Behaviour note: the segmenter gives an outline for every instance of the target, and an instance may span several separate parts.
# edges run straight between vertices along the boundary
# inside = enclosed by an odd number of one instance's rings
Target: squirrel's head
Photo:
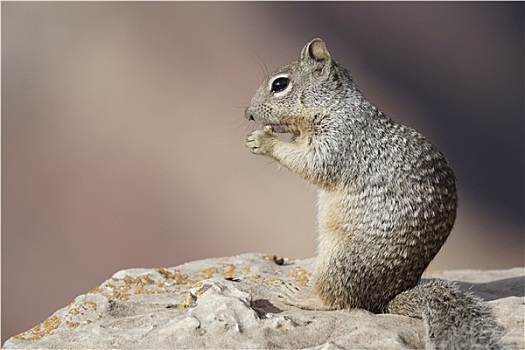
[[[314,119],[332,109],[339,99],[354,86],[348,72],[332,60],[325,43],[322,39],[316,38],[306,44],[302,50],[300,59],[282,67],[274,73],[269,76],[257,90],[245,112],[246,118],[262,125],[269,126],[276,132],[289,132],[297,134],[302,130],[308,129]]]

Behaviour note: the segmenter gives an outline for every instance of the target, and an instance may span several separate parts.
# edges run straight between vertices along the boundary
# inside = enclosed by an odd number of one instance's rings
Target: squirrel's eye
[[[279,92],[283,90],[287,87],[289,83],[289,79],[286,77],[279,77],[273,81],[271,88],[271,91],[275,93],[275,92]]]

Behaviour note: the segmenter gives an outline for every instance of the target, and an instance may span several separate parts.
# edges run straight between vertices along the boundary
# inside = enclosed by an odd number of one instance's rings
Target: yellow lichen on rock
[[[213,275],[218,274],[225,278],[232,278],[238,275],[246,274],[250,272],[250,268],[244,268],[236,274],[236,265],[229,263],[219,263],[218,266],[214,266],[207,268],[203,269],[199,272],[199,276],[203,279],[208,279],[213,277]]]
[[[69,309],[67,314],[70,315],[84,315],[85,311],[91,310],[94,311],[97,309],[97,304],[94,302],[83,302],[82,304],[76,305],[74,303],[70,304],[70,309]]]
[[[169,280],[173,280],[174,283],[178,285],[195,283],[195,281],[189,279],[187,274],[181,274],[179,270],[173,270],[172,272],[165,268],[158,268],[157,271],[160,274],[165,278]]]
[[[307,286],[312,273],[301,268],[297,267],[291,271],[286,275],[291,278],[295,281],[301,286]]]
[[[49,334],[54,330],[58,328],[61,324],[61,319],[57,316],[53,316],[48,319],[25,332],[19,334],[13,337],[15,339],[27,341],[32,341],[37,340]]]

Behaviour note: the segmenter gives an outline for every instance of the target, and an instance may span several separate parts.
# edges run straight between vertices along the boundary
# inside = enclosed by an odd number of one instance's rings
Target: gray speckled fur
[[[502,348],[501,338],[502,334],[500,328],[494,320],[487,306],[478,298],[472,294],[461,291],[453,282],[435,279],[421,284],[396,296],[390,303],[388,308],[389,312],[423,319],[427,334],[427,349],[447,349],[494,350]]]
[[[317,187],[319,192],[318,213],[319,248],[314,281],[315,295],[296,296],[290,303],[307,309],[328,310],[348,308],[363,308],[377,313],[389,311],[404,312],[399,303],[389,309],[389,304],[396,295],[408,291],[436,308],[443,299],[429,299],[429,293],[416,294],[420,291],[440,292],[438,286],[416,287],[423,272],[445,242],[455,221],[457,204],[455,176],[443,154],[417,131],[394,121],[381,112],[362,96],[347,70],[332,60],[324,42],[315,38],[303,48],[300,60],[288,64],[269,76],[257,91],[246,111],[247,118],[265,126],[265,130],[257,130],[247,137],[246,144],[252,153],[270,156]],[[455,308],[434,310],[413,315],[437,324],[441,330],[447,320],[441,310],[466,317],[470,326],[478,324],[468,318],[477,316],[478,303],[458,292],[452,293],[459,298],[457,306],[464,305],[467,309]],[[430,326],[429,337],[436,348],[446,348],[449,344],[443,337],[449,338],[456,331],[440,331]],[[287,78],[287,86],[281,90],[271,88],[277,78]],[[271,131],[292,133],[293,141],[284,141]],[[458,328],[470,332],[467,336],[478,336],[468,329]]]

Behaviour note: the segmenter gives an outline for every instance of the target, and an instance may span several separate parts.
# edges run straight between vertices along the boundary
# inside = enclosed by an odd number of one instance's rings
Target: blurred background
[[[487,2],[437,3],[254,3],[2,2],[2,341],[31,327],[124,268],[172,266],[196,259],[256,252],[303,258],[315,256],[315,190],[267,158],[253,156],[244,146],[245,135],[256,128],[243,118],[243,111],[267,71],[297,59],[304,44],[315,36],[324,38],[333,57],[349,68],[365,96],[390,116],[421,131],[446,154],[457,173],[461,202],[454,232],[429,269],[491,269],[524,266],[523,214],[524,210],[524,4]]]

